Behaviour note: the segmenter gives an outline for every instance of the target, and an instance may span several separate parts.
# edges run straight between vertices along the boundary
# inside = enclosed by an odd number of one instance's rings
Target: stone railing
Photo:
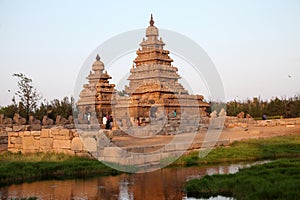
[[[46,116],[44,116],[42,121],[38,120],[34,116],[30,116],[28,121],[24,118],[20,116],[20,115],[16,113],[13,118],[13,119],[5,117],[3,114],[0,114],[0,132],[3,131],[38,131],[43,129],[44,128],[49,128],[57,126],[61,126],[65,128],[71,129],[75,128],[74,123],[74,119],[72,115],[69,116],[68,119],[64,118],[59,115],[57,115],[55,122],[51,119]]]

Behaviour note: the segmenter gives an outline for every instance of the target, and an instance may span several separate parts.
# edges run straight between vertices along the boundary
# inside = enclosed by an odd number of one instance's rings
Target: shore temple
[[[152,15],[149,24],[146,30],[146,38],[143,38],[136,52],[137,55],[130,70],[129,81],[129,85],[124,88],[125,94],[121,96],[115,91],[115,85],[109,82],[110,77],[105,69],[103,62],[102,63],[98,54],[92,66],[92,70],[87,77],[88,83],[83,85],[83,89],[80,94],[80,98],[76,105],[79,111],[78,120],[78,124],[97,124],[101,127],[103,117],[107,115],[112,116],[114,120],[114,129],[125,129],[137,127],[139,125],[146,127],[145,131],[149,131],[162,133],[169,132],[183,132],[190,131],[203,122],[207,115],[205,111],[210,105],[202,100],[205,98],[201,95],[194,95],[189,93],[178,81],[181,77],[178,73],[178,68],[172,65],[173,60],[169,55],[170,52],[163,48],[165,44],[159,34],[158,28],[154,25],[154,21]],[[91,115],[89,120],[86,115]]]

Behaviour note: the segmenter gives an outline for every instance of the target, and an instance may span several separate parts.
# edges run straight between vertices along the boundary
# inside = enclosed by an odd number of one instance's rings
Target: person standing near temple
[[[106,127],[104,128],[109,129],[110,125],[110,119],[108,115],[106,115],[106,119],[107,119],[106,123]]]
[[[113,123],[113,117],[111,115],[109,118],[109,129],[112,129]]]
[[[104,114],[102,121],[104,127],[102,128],[106,128],[107,120],[107,118]]]
[[[138,116],[137,118],[137,122],[138,126],[141,126],[140,118]]]
[[[90,120],[91,116],[90,112],[87,113],[87,118],[88,124],[90,124]]]

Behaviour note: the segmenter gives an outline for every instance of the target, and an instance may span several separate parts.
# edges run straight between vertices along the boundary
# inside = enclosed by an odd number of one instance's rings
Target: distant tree
[[[37,91],[37,89],[33,87],[32,83],[32,79],[31,79],[27,77],[23,74],[21,73],[17,73],[19,74],[13,74],[13,76],[19,78],[19,80],[17,83],[18,87],[18,91],[15,93],[20,99],[20,103],[24,106],[25,112],[25,116],[22,117],[25,117],[27,119],[29,118],[29,114],[34,113],[32,112],[36,109],[37,105],[38,102],[41,98],[40,94]]]
[[[46,101],[45,99],[45,101],[41,103],[39,107],[35,110],[35,112],[34,116],[38,119],[42,121],[43,117],[46,116],[47,116],[48,107],[49,107],[48,103]]]
[[[4,116],[11,118],[13,118],[14,115],[17,111],[17,107],[14,105],[7,105],[9,106],[1,107],[0,110],[0,114],[4,114]]]
[[[281,115],[279,116],[284,116],[285,112],[285,105],[283,101],[284,100],[282,100],[277,97],[276,98],[271,100],[267,105],[265,109],[265,113],[270,116],[276,116]]]
[[[55,120],[57,115],[61,115],[62,117],[67,118],[71,115],[72,115],[72,107],[74,103],[74,98],[72,97],[71,96],[70,101],[68,97],[64,97],[63,100],[61,100],[55,99],[50,102],[50,104],[47,109],[48,117],[53,118],[51,119]]]

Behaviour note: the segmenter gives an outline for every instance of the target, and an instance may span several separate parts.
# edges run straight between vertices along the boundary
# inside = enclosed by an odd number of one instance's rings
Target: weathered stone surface
[[[12,127],[5,127],[5,131],[9,132],[7,131],[13,131]]]
[[[176,145],[176,150],[185,150],[189,148],[190,144],[191,143],[176,143],[175,147]]]
[[[23,125],[14,125],[13,127],[13,131],[17,132],[18,131],[24,131],[25,130],[25,126]]]
[[[26,123],[26,119],[21,117],[18,113],[15,113],[14,118],[13,116],[13,120],[14,124],[19,125],[25,125]]]
[[[37,119],[33,116],[29,116],[28,124],[32,125],[35,124],[39,124],[40,126],[41,122],[41,121]]]
[[[8,136],[8,148],[14,148],[15,144],[13,143],[11,143],[11,138],[13,137]]]
[[[5,117],[4,114],[0,114],[0,125],[8,126],[12,126],[13,122],[14,121],[10,118]]]
[[[124,153],[122,149],[118,147],[106,147],[104,150],[103,155],[104,153],[104,156],[118,157],[122,157],[122,156]]]
[[[75,137],[79,137],[79,134],[76,129],[71,129],[72,136]]]
[[[42,121],[42,125],[46,126],[49,125],[53,125],[53,120],[49,118],[46,116],[44,116]]]
[[[21,144],[22,142],[21,137],[11,137],[10,139],[10,143],[13,144]]]
[[[84,138],[82,139],[84,146],[85,149],[90,152],[97,151],[97,145],[96,140],[90,137],[86,137],[88,138]]]
[[[34,131],[40,131],[42,128],[41,124],[31,124],[30,127],[31,130]]]
[[[15,145],[14,143],[14,148],[21,150],[22,148],[22,143],[16,143]]]
[[[73,137],[71,144],[71,149],[75,151],[82,151],[83,149],[83,144],[82,140],[78,137],[74,138]]]
[[[174,151],[176,149],[176,145],[174,144],[167,144],[167,146],[166,144],[164,148],[165,150],[166,151]]]
[[[108,82],[111,78],[104,69],[105,69],[104,65],[102,61],[100,61],[100,57],[101,56],[97,55],[96,60],[93,64],[91,73],[87,77],[89,83],[83,85],[83,89],[80,93],[80,99],[76,104],[78,108],[79,112],[78,117],[78,122],[81,124],[103,124],[102,118],[107,115],[111,115],[112,111],[112,106],[114,103],[113,96],[116,92],[114,89],[115,85]]]
[[[15,137],[19,136],[19,132],[7,132],[7,133],[9,137],[14,136]]]
[[[52,149],[53,145],[53,139],[51,138],[40,138],[40,149],[43,150],[48,149]]]
[[[38,150],[39,148],[39,141],[36,141],[33,136],[29,136],[27,137],[23,137],[22,140],[22,149],[25,150]]]
[[[145,156],[145,162],[148,163],[159,162],[161,158],[160,153],[156,153],[154,154],[150,154]]]
[[[64,118],[59,115],[57,115],[55,123],[57,125],[64,125],[68,123],[68,120]]]
[[[31,131],[24,131],[22,132],[23,135],[22,136],[30,136],[31,135]],[[20,133],[21,134],[21,133]],[[21,136],[21,135],[20,135]]]
[[[70,149],[71,147],[71,142],[68,138],[68,140],[64,140],[58,139],[60,140],[54,139],[53,142],[53,148],[56,149]]]
[[[40,137],[42,138],[46,138],[50,137],[50,129],[42,129],[40,133]]]
[[[64,129],[52,128],[51,131],[51,136],[55,139],[63,139],[61,140],[71,139],[73,135],[72,134],[69,129]]]
[[[34,136],[40,136],[41,131],[40,133],[40,131],[31,131],[31,135]]]

